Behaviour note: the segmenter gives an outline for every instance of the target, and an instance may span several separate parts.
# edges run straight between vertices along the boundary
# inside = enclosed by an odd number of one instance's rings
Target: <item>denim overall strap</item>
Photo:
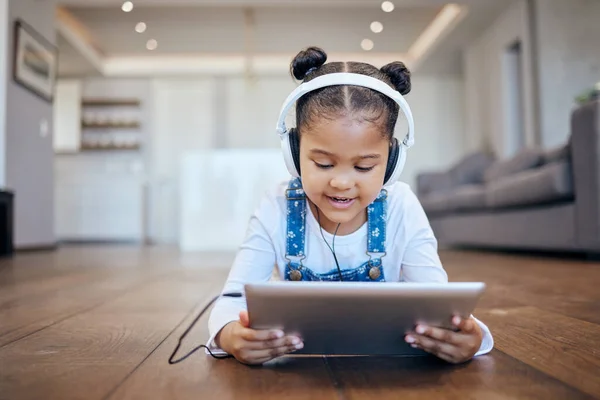
[[[336,267],[325,273],[317,273],[302,264],[302,260],[306,257],[305,247],[306,197],[299,179],[293,179],[289,184],[286,192],[287,212],[286,258],[288,262],[285,269],[285,281],[340,281],[340,273]],[[367,207],[367,224],[368,232],[366,252],[370,259],[358,267],[341,270],[341,281],[381,282],[385,280],[381,257],[385,255],[387,200],[387,192],[382,190],[374,202]]]
[[[291,180],[286,191],[287,205],[287,229],[286,252],[286,258],[297,257],[301,260],[305,258],[305,231],[306,209],[306,198],[299,177]]]
[[[369,277],[373,280],[383,280],[383,270],[381,261],[381,257],[386,255],[385,245],[386,235],[387,203],[387,191],[383,188],[377,197],[367,208],[367,224],[368,228],[367,239],[367,253],[369,256],[369,261],[365,264],[369,267],[368,272]],[[373,258],[373,254],[382,254],[384,255]]]
[[[367,207],[368,225],[367,252],[371,257],[373,253],[385,253],[386,228],[387,210],[387,191],[383,188],[374,202]]]

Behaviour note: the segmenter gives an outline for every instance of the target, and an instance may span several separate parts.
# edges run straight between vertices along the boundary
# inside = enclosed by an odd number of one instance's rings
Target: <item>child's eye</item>
[[[323,169],[327,169],[333,167],[333,165],[322,164],[315,162],[316,166],[319,168]]]
[[[367,167],[362,167],[356,166],[355,169],[359,170],[357,171],[366,172],[371,171],[374,167],[375,166]]]

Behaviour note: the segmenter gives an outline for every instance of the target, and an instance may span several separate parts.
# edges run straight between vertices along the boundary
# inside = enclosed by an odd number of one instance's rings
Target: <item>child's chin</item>
[[[329,210],[325,214],[328,220],[334,223],[339,224],[344,224],[350,222],[355,219],[357,215],[356,211],[352,210]]]

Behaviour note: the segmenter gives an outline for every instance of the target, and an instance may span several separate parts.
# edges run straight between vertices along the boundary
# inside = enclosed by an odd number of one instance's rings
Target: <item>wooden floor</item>
[[[0,260],[0,399],[239,399],[430,399],[575,399],[600,398],[600,264],[573,260],[460,252],[443,252],[442,259],[452,281],[484,280],[489,286],[475,314],[491,328],[496,345],[492,353],[460,366],[451,366],[431,358],[284,358],[263,367],[244,366],[231,359],[215,360],[200,352],[178,365],[169,365],[167,361],[180,335],[207,300],[219,291],[226,276],[230,256],[183,256],[168,248],[102,247],[66,247],[54,252],[18,254],[14,259]],[[186,351],[207,339],[206,319],[195,328],[181,350]]]

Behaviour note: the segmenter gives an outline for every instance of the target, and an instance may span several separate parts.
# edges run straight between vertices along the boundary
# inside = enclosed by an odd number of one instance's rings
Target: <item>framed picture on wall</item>
[[[16,82],[40,97],[49,102],[53,102],[55,84],[57,72],[58,48],[51,43],[24,21],[16,19],[14,27],[13,78]]]

